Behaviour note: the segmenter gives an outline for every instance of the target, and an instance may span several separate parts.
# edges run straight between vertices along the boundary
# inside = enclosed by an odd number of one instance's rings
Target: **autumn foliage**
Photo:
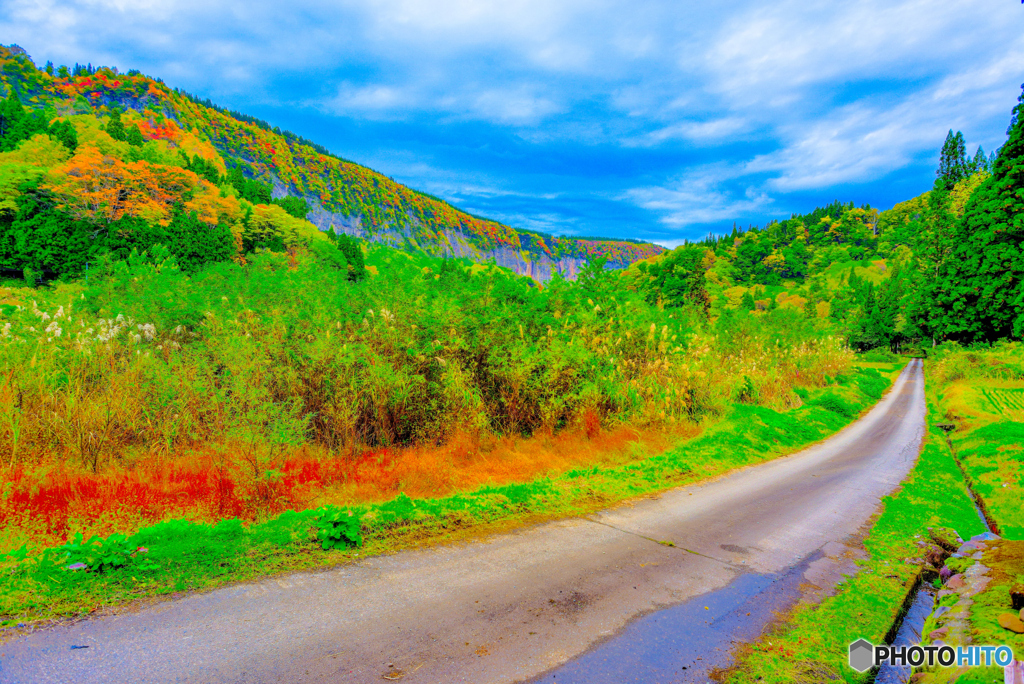
[[[21,75],[12,82],[29,96],[52,103],[60,114],[102,114],[114,106],[126,110],[125,125],[137,125],[145,140],[169,143],[189,156],[196,154],[215,161],[226,172],[224,160],[241,164],[250,176],[267,181],[275,179],[291,194],[319,203],[326,211],[355,220],[370,239],[398,233],[412,245],[436,255],[446,254],[451,241],[463,241],[480,252],[505,248],[537,258],[607,259],[619,266],[660,253],[663,248],[650,244],[624,241],[562,238],[517,230],[507,225],[467,214],[442,200],[411,189],[375,171],[330,154],[324,149],[287,132],[283,133],[258,120],[215,107],[139,73],[122,74],[106,68],[52,76],[35,69],[24,55],[12,55],[0,46],[0,62],[19,67]],[[155,208],[163,202],[158,193],[143,191],[138,199],[126,201],[145,215],[157,215]],[[109,211],[119,212],[121,203],[101,181],[96,199]]]

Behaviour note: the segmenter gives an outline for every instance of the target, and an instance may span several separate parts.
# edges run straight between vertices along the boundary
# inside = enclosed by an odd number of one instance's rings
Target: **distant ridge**
[[[311,207],[307,217],[316,227],[437,256],[466,257],[479,262],[491,261],[542,281],[556,274],[572,279],[588,261],[604,257],[608,268],[621,268],[666,251],[658,245],[630,240],[556,237],[533,231],[519,230],[499,222],[474,216],[441,199],[403,185],[378,172],[335,155],[321,145],[256,118],[231,111],[133,70],[123,74],[115,68],[84,66],[39,69],[21,47],[0,45],[0,83],[5,97],[12,88],[27,107],[52,108],[55,116],[105,112],[114,107],[138,112],[144,119],[143,136],[173,141],[187,132],[211,144],[228,166],[240,166],[245,176],[272,183],[274,198],[289,196],[305,198]]]

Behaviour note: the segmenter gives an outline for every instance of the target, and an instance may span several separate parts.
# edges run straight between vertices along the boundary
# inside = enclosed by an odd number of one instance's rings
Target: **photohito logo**
[[[1003,645],[996,646],[986,645],[959,646],[937,645],[892,646],[874,645],[862,638],[849,645],[849,666],[860,673],[885,663],[895,666],[915,666],[927,665],[980,667],[993,665],[1005,667],[1013,661],[1013,651],[1009,646]]]

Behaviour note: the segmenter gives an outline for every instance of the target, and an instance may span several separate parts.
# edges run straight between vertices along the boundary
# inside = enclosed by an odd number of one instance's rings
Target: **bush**
[[[350,510],[327,506],[322,511],[316,522],[319,529],[317,536],[323,549],[341,548],[351,546],[362,546],[362,541],[360,517]]]
[[[810,402],[812,405],[816,405],[845,417],[849,418],[857,415],[858,411],[857,408],[849,404],[839,396],[832,392],[826,392]]]

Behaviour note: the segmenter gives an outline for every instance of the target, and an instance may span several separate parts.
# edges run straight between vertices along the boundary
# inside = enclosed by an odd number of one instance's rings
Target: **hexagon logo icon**
[[[863,638],[854,642],[849,645],[849,663],[850,667],[859,672],[865,672],[874,666],[874,648],[872,644]]]

